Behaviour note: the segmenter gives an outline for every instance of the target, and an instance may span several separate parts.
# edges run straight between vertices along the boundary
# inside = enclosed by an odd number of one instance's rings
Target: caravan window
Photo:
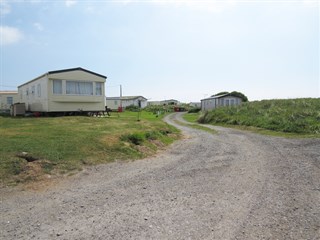
[[[37,86],[37,93],[38,97],[41,97],[41,86],[39,83]]]
[[[62,80],[53,80],[53,94],[62,94]]]
[[[93,83],[91,82],[72,81],[71,81],[66,81],[66,94],[79,95],[93,95]]]
[[[7,97],[7,103],[8,105],[12,105],[13,103],[13,97]]]
[[[101,96],[102,94],[102,83],[98,82],[96,82],[96,94],[97,96]]]

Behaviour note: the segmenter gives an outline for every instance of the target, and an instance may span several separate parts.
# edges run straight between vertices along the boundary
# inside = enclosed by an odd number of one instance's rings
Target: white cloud
[[[8,45],[16,43],[23,39],[23,35],[19,29],[12,27],[4,26],[0,26],[0,45]]]
[[[44,30],[44,28],[41,23],[35,22],[33,25],[37,30],[42,31]]]
[[[76,4],[78,2],[75,0],[66,0],[65,3],[67,7],[70,7]]]
[[[6,0],[0,0],[0,16],[3,16],[9,14],[11,12],[11,8],[9,4],[8,4]]]

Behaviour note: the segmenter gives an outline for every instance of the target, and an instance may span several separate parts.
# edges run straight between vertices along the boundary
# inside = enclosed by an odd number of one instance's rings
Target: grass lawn
[[[48,118],[44,117],[38,118],[22,118],[0,117],[0,133],[1,137],[0,160],[0,179],[4,184],[24,181],[33,180],[44,174],[63,174],[81,170],[84,165],[91,165],[119,160],[137,159],[154,154],[159,147],[170,144],[179,137],[179,131],[168,125],[151,113],[145,112],[124,112],[122,113],[112,113],[110,117],[95,117],[77,116]],[[27,152],[29,156],[40,160],[30,162],[17,156],[23,152]],[[140,142],[134,142],[135,138],[140,138]]]

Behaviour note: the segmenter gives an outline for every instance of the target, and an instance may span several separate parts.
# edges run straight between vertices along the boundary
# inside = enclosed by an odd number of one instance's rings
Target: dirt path
[[[155,157],[128,163],[119,162],[91,168],[78,175],[67,180],[64,185],[42,192],[14,191],[0,190],[1,200],[0,239],[309,239],[313,240],[320,239],[320,139],[289,139],[270,137],[234,130],[215,127],[219,133],[214,135],[209,133],[184,126],[178,126],[173,119],[181,119],[181,113],[169,115],[166,121],[180,128],[187,137],[171,146],[168,150]]]

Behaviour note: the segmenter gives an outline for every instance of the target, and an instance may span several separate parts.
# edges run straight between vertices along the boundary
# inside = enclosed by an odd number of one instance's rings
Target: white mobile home
[[[242,99],[239,97],[233,96],[230,94],[225,94],[223,95],[213,96],[209,98],[202,99],[201,102],[201,110],[204,111],[215,109],[215,108],[225,106],[230,106],[239,105],[242,103]]]
[[[18,98],[18,92],[16,91],[0,91],[0,111],[5,112],[9,112],[10,110],[11,105],[17,102]]]
[[[147,100],[145,97],[141,96],[122,96],[120,99],[120,95],[119,97],[107,97],[106,100],[106,106],[111,109],[117,109],[117,110],[122,106],[123,110],[124,109],[129,106],[134,106],[142,108],[145,108],[147,105]]]
[[[28,82],[23,84],[18,87],[18,102],[25,103],[26,107],[26,111],[37,112],[78,112],[105,111],[105,88],[106,76],[101,75],[79,67],[79,68],[66,69],[48,72]]]
[[[201,102],[191,102],[190,101],[189,106],[196,108],[201,108]]]
[[[159,103],[162,105],[178,105],[179,103],[179,101],[174,99],[171,99],[167,100],[163,100]]]
[[[174,99],[169,99],[171,100],[154,101],[148,101],[148,106],[159,105],[157,106],[162,105],[160,106],[169,105],[178,105],[179,103],[179,101]]]
[[[148,101],[147,104],[149,106],[156,106],[161,105],[161,101]]]

